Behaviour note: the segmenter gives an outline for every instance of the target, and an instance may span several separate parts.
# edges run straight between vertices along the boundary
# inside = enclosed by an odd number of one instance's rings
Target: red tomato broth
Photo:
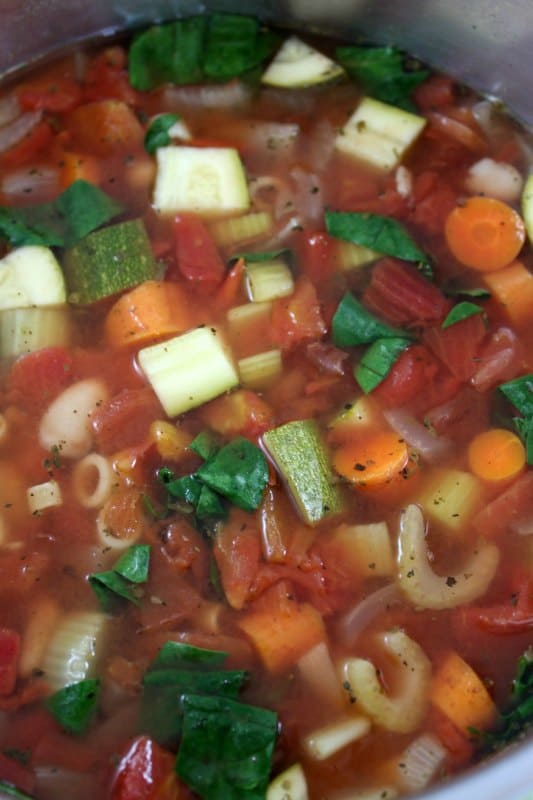
[[[0,622],[20,642],[19,652],[5,657],[8,678],[0,702],[8,719],[0,733],[0,751],[28,750],[22,789],[29,792],[42,764],[82,774],[90,792],[122,800],[197,797],[173,772],[177,743],[158,745],[136,716],[144,676],[166,640],[228,652],[224,668],[250,670],[240,701],[275,710],[280,720],[270,778],[297,762],[303,766],[311,799],[389,785],[407,795],[396,767],[407,745],[425,733],[442,734],[443,761],[434,782],[478,759],[477,743],[448,719],[440,720],[430,699],[418,725],[405,734],[374,719],[369,733],[321,761],[305,745],[308,735],[353,713],[369,714],[349,698],[339,676],[342,714],[307,681],[299,661],[322,635],[334,670],[350,659],[368,659],[379,671],[385,694],[393,695],[399,681],[378,637],[399,629],[422,649],[435,674],[448,651],[455,651],[475,670],[499,708],[505,708],[518,659],[533,641],[530,623],[506,624],[504,609],[512,616],[518,571],[532,572],[532,502],[520,496],[520,511],[501,522],[514,485],[502,487],[478,481],[455,514],[437,513],[441,498],[429,489],[440,474],[468,473],[468,441],[494,424],[497,386],[530,371],[529,332],[515,329],[497,302],[480,300],[484,311],[443,331],[442,320],[458,300],[448,289],[484,287],[483,278],[459,264],[446,246],[444,224],[450,212],[464,201],[467,170],[483,156],[501,157],[502,135],[492,141],[472,120],[473,95],[440,76],[430,77],[413,95],[416,111],[430,123],[402,160],[413,187],[405,194],[394,171],[383,172],[338,152],[320,151],[319,124],[334,137],[360,101],[362,88],[345,80],[328,87],[286,91],[265,87],[233,109],[190,102],[172,86],[138,92],[127,81],[126,52],[118,47],[90,54],[86,74],[78,79],[69,61],[19,87],[22,107],[42,109],[47,136],[36,130],[37,150],[24,141],[0,157],[1,176],[16,168],[48,167],[59,172],[51,200],[63,190],[61,153],[73,153],[98,164],[98,186],[125,207],[120,219],[143,218],[158,265],[157,279],[178,285],[190,328],[217,326],[236,360],[279,348],[281,370],[263,385],[238,386],[178,415],[168,415],[140,365],[137,345],[109,347],[105,321],[118,295],[85,306],[68,306],[71,332],[64,346],[2,360],[1,412],[6,421],[6,439],[0,439],[0,475],[11,475],[0,488],[4,534],[0,542]],[[336,449],[391,431],[385,413],[398,408],[451,446],[445,452],[427,455],[409,440],[414,478],[390,476],[376,490],[333,476],[344,498],[342,511],[311,526],[298,513],[283,476],[270,462],[268,484],[257,510],[234,509],[207,537],[196,530],[189,503],[170,506],[157,471],[168,466],[178,477],[193,474],[203,462],[187,445],[206,429],[226,443],[240,436],[264,449],[263,434],[288,422],[315,419],[333,464]],[[32,632],[29,599],[36,612],[52,597],[59,622],[69,613],[100,611],[88,576],[111,570],[119,555],[100,534],[108,528],[152,549],[148,580],[134,593],[136,603],[122,602],[109,613],[109,630],[90,676],[99,677],[103,691],[95,717],[70,751],[42,703],[52,692],[43,666],[55,626],[38,637]],[[151,205],[156,163],[142,145],[150,117],[176,111],[191,129],[191,146],[236,147],[250,184],[265,174],[273,187],[252,198],[251,211],[270,211],[273,228],[245,242],[217,242],[215,216],[188,211],[164,215]],[[501,554],[496,573],[475,599],[452,607],[419,609],[401,588],[389,604],[380,605],[350,634],[349,612],[397,579],[400,512],[411,502],[423,508],[430,568],[453,586],[467,557],[485,534]],[[332,319],[345,292],[350,291],[380,320],[414,337],[370,397],[373,406],[363,435],[357,425],[335,428],[339,416],[364,395],[353,374],[366,346],[342,346],[333,340]],[[342,268],[334,240],[304,194],[309,175],[324,209],[384,215],[399,221],[434,263],[435,281],[430,284],[412,264],[390,254],[356,268]],[[102,457],[109,468],[107,497],[94,507],[82,502],[74,480],[83,455],[73,457],[39,442],[43,414],[66,389],[84,380],[100,380],[106,392],[89,414],[90,452]],[[274,300],[261,318],[232,328],[227,312],[249,303],[245,266],[223,290],[237,255],[279,248],[292,249],[293,290]],[[338,527],[386,523],[391,565],[379,567],[380,550],[346,555]],[[31,513],[25,506],[27,488],[55,480],[61,489],[61,504]],[[253,130],[265,123],[298,125],[299,132],[290,146],[264,144]],[[272,650],[284,651],[279,670],[261,657],[264,631],[250,632],[261,615],[271,616]],[[317,624],[307,639],[297,620],[308,613]],[[514,122],[501,118],[509,140],[518,138]],[[157,437],[153,425],[170,421],[172,430]],[[528,269],[532,262],[530,242],[519,257]],[[98,473],[89,472],[87,493],[96,492]],[[10,200],[14,207],[31,205],[31,194]],[[39,722],[33,737],[23,733],[33,717]],[[29,673],[20,672],[23,658],[34,664]],[[0,764],[0,781],[15,778]],[[283,619],[295,636],[285,642]],[[155,788],[141,773],[156,773]],[[13,659],[18,659],[18,678],[13,682]],[[395,308],[386,293],[392,280]],[[56,74],[58,97],[49,83]],[[284,230],[291,213],[297,221]]]

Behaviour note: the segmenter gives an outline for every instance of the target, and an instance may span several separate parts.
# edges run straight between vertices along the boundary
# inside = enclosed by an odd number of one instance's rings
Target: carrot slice
[[[482,680],[470,666],[457,652],[451,651],[447,655],[440,668],[434,676],[430,693],[432,704],[442,711],[462,732],[470,728],[475,728],[483,730],[489,727],[496,717],[496,708]]]
[[[191,326],[192,321],[186,296],[181,287],[175,283],[156,281],[146,281],[120,297],[110,309],[105,320],[105,331],[108,342],[113,346],[120,347],[142,343],[185,331]]]
[[[508,205],[496,199],[484,197],[472,197],[462,205],[456,207],[448,216],[445,225],[445,232],[447,243],[454,256],[464,265],[482,272],[490,272],[501,269],[511,263],[516,257],[524,244],[526,233],[524,222],[518,213]]]
[[[374,488],[380,487],[400,477],[408,464],[409,454],[407,444],[394,431],[385,431],[366,439],[355,439],[338,448],[333,455],[333,466],[338,473],[356,486]]]
[[[477,435],[470,443],[468,449],[468,459],[471,471],[481,479],[495,483],[515,479],[523,470],[526,463],[526,454],[524,446],[518,436],[511,431],[499,428],[492,428]]]

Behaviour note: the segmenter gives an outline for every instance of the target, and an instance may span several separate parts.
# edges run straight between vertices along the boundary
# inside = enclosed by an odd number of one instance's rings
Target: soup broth
[[[0,794],[22,798],[144,800],[260,798],[271,800],[368,800],[409,796],[459,772],[526,730],[531,684],[533,484],[532,265],[533,196],[527,135],[497,107],[390,48],[344,45],[267,30],[250,18],[219,15],[170,23],[135,36],[132,42],[85,50],[23,77],[0,98]]]

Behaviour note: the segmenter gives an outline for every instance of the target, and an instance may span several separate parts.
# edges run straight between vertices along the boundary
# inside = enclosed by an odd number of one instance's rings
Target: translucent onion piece
[[[189,86],[180,87],[176,86],[168,87],[163,91],[162,100],[162,105],[170,110],[177,110],[182,107],[201,108],[222,108],[226,109],[244,107],[250,100],[252,96],[250,88],[239,81],[232,81],[221,85]]]
[[[305,653],[297,662],[298,669],[303,679],[315,697],[329,707],[340,711],[344,705],[339,679],[328,648],[325,642],[320,642]]]
[[[19,116],[22,110],[17,97],[16,94],[10,94],[0,100],[0,128],[11,122]]]
[[[288,183],[280,178],[269,175],[264,175],[250,180],[249,189],[254,208],[271,211],[275,219],[279,219],[288,212],[293,211],[294,209],[292,193]]]
[[[499,561],[499,549],[494,545],[480,540],[471,556],[453,576],[439,576],[430,568],[425,540],[425,526],[421,510],[412,503],[402,512],[400,520],[398,570],[398,585],[401,591],[413,605],[419,608],[446,609],[471,602],[484,594],[495,575]]]
[[[393,695],[388,695],[379,680],[375,666],[366,659],[356,658],[347,660],[343,666],[343,680],[349,687],[350,694],[356,698],[356,707],[363,710],[375,723],[388,730],[406,734],[417,729],[426,714],[431,676],[431,663],[420,646],[402,631],[396,630],[380,635],[379,639],[388,656],[393,660],[395,667],[395,689]]]
[[[427,463],[437,463],[450,454],[453,447],[451,440],[433,435],[425,426],[404,409],[400,408],[384,410],[384,416],[389,424],[407,443],[411,447],[417,451]]]
[[[354,644],[361,632],[369,625],[372,620],[392,606],[402,603],[403,599],[395,583],[390,583],[369,595],[359,602],[342,616],[338,624],[337,629],[339,635],[346,644]]]
[[[426,788],[437,774],[443,765],[448,755],[448,752],[436,735],[424,734],[417,738],[406,748],[398,759],[397,770],[402,788],[412,792]]]
[[[0,153],[4,152],[15,145],[25,137],[38,123],[42,117],[42,111],[31,111],[22,114],[12,121],[0,128]]]
[[[2,179],[0,186],[2,193],[7,196],[12,200],[16,198],[32,198],[32,203],[35,204],[48,199],[58,193],[60,189],[60,174],[58,169],[50,167],[35,169],[23,169],[8,173]]]
[[[76,800],[92,800],[99,795],[100,789],[95,778],[89,774],[65,769],[56,765],[37,765],[35,769],[37,795],[42,800],[57,800],[57,798],[76,798]],[[0,800],[5,796],[7,800],[13,800],[13,795],[0,795]]]
[[[314,173],[308,172],[297,165],[290,172],[294,187],[294,206],[298,214],[307,222],[317,222],[322,219],[324,208],[322,187],[322,183],[319,177]]]

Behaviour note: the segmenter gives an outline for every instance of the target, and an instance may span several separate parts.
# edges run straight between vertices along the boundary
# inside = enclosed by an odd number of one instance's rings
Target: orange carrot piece
[[[524,470],[526,462],[526,454],[524,445],[518,436],[510,430],[499,428],[492,428],[479,434],[472,439],[468,448],[468,460],[471,471],[481,479],[493,483],[509,481],[517,477]]]
[[[120,297],[110,309],[105,320],[105,331],[107,340],[112,346],[119,347],[142,343],[183,332],[191,327],[192,321],[186,296],[179,284],[159,281],[146,281]]]
[[[240,620],[239,625],[252,641],[265,666],[270,672],[279,673],[294,665],[302,655],[317,644],[325,640],[325,632],[322,617],[314,607],[306,603],[300,604],[295,602],[276,611],[253,611],[247,614]]]
[[[409,461],[409,451],[406,443],[394,431],[385,431],[368,438],[359,438],[351,440],[337,449],[333,455],[333,465],[336,472],[355,485],[361,487],[377,488],[385,485],[399,477],[402,478]]]
[[[525,267],[523,263],[517,260],[503,269],[485,275],[484,279],[494,297],[503,305],[508,316],[513,323],[519,326],[527,324],[529,325],[533,316],[533,274]]]
[[[64,188],[69,187],[75,180],[84,180],[96,185],[99,184],[102,178],[100,163],[96,158],[87,155],[70,152],[66,152],[62,154],[60,161],[61,177],[61,183]]]
[[[444,660],[440,668],[433,677],[430,693],[431,702],[442,712],[462,731],[471,728],[483,730],[488,728],[496,719],[497,709],[482,680],[470,666],[456,651],[450,651]]]
[[[445,233],[448,246],[455,257],[464,265],[482,272],[488,272],[499,270],[508,265],[516,258],[524,243],[526,235],[524,222],[518,213],[504,202],[489,197],[472,197],[463,204],[458,206],[448,215],[445,225]]]

